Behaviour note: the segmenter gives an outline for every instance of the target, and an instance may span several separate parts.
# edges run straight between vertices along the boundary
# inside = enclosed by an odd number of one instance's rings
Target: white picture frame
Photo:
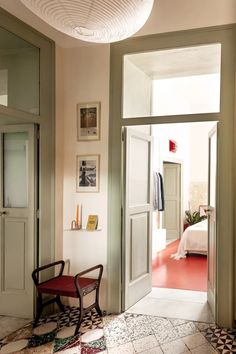
[[[100,155],[96,154],[90,154],[86,155],[77,155],[76,158],[76,192],[99,192],[100,176],[99,177],[100,171]]]
[[[78,103],[77,106],[77,141],[87,141],[100,140],[100,119],[101,103],[99,102],[90,102],[88,103]]]

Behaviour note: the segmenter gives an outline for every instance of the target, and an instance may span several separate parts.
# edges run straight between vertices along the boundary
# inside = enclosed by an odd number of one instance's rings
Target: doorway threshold
[[[184,290],[163,288],[152,288],[152,291],[146,296],[129,309],[128,312],[139,314],[160,316],[162,317],[182,319],[187,320],[213,323],[214,321],[211,311],[207,302],[207,293],[205,292]]]

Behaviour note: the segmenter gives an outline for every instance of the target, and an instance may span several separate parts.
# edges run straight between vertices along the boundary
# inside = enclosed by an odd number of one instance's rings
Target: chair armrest
[[[55,266],[60,264],[61,265],[59,273],[58,277],[59,276],[61,276],[63,272],[65,264],[66,263],[62,260],[61,260],[36,268],[32,273],[32,276],[34,283],[36,286],[39,285],[39,273],[44,270]]]
[[[75,275],[75,278],[76,280],[84,275],[93,271],[97,269],[99,269],[99,273],[97,278],[96,279],[100,282],[102,276],[103,270],[103,265],[99,264],[100,265],[97,265],[88,269],[85,270]]]

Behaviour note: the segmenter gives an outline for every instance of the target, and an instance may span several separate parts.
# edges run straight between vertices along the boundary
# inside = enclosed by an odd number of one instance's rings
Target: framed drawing
[[[92,103],[81,103],[77,104],[77,140],[79,141],[83,141],[100,140],[100,109],[101,107],[100,102],[96,102]]]
[[[99,173],[100,155],[77,155],[76,158],[76,192],[98,192],[99,190]]]

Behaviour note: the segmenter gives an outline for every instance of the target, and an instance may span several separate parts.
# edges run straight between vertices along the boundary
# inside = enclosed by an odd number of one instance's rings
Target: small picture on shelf
[[[93,231],[97,229],[98,223],[98,215],[89,215],[88,218],[86,228],[87,231]]]

